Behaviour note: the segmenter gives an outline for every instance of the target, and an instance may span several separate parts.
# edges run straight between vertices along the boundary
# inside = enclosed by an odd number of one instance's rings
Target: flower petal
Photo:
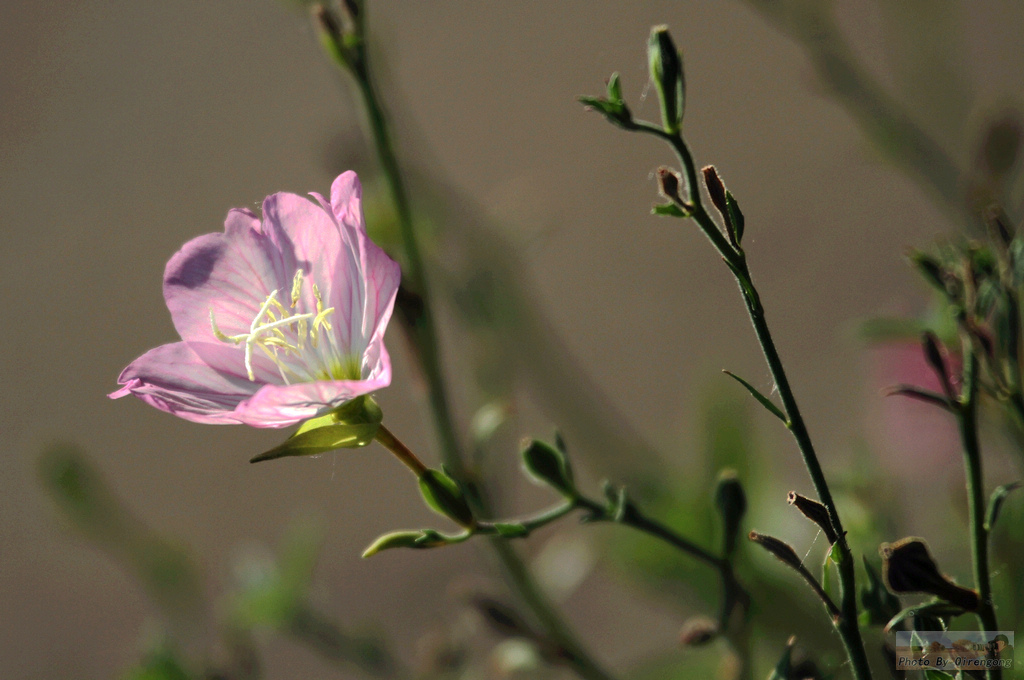
[[[279,255],[270,240],[259,231],[259,223],[249,211],[231,210],[225,224],[225,232],[203,235],[189,241],[169,260],[164,273],[164,295],[176,329],[184,341],[217,342],[211,326],[210,315],[212,311],[220,329],[227,335],[245,333],[266,299],[273,290],[290,289],[290,273],[285,273]]]
[[[310,275],[317,281],[326,297],[327,291],[322,288],[328,286],[338,278],[335,272],[336,256],[342,247],[342,238],[333,216],[317,203],[296,194],[281,192],[267,197],[263,203],[263,216],[262,231],[280,251],[289,286],[296,269],[301,267],[305,275]]]
[[[108,395],[114,399],[133,394],[156,408],[195,422],[218,424],[235,424],[243,422],[233,414],[237,406],[253,394],[259,385],[242,377],[215,370],[194,349],[189,343],[179,342],[157,347],[147,352],[124,369],[117,382],[124,387]],[[233,349],[225,345],[209,345],[204,353],[210,354]]]
[[[339,273],[351,271],[347,267],[353,267],[355,272],[343,280],[358,282],[359,286],[350,286],[348,290],[336,290],[329,303],[337,307],[340,319],[347,323],[346,329],[340,329],[341,338],[357,357],[366,351],[377,332],[385,328],[391,315],[401,276],[400,268],[385,252],[370,240],[366,233],[361,205],[361,184],[356,174],[350,171],[339,176],[331,186],[331,208],[342,229],[342,237],[347,246],[337,268]]]
[[[347,225],[365,233],[365,228],[361,204],[361,195],[362,189],[360,180],[354,171],[346,171],[337,177],[332,184],[331,191],[331,205],[335,217],[340,224]]]
[[[374,392],[387,386],[391,381],[390,363],[385,360],[376,377],[366,380],[321,381],[288,385],[264,385],[249,399],[240,404],[234,414],[238,421],[254,427],[286,427],[317,416],[354,398]]]

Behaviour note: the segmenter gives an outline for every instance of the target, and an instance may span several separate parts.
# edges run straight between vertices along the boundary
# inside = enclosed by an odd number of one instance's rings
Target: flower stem
[[[985,524],[986,501],[984,493],[982,464],[977,422],[978,359],[969,341],[964,342],[965,353],[963,375],[963,389],[958,410],[958,423],[963,446],[966,482],[969,506],[970,537],[973,573],[980,603],[976,614],[983,629],[987,631],[999,630],[993,603],[988,558],[988,529]],[[998,680],[1002,677],[1001,668],[995,667],[986,670],[987,680]]]
[[[427,471],[427,466],[406,446],[381,423],[374,438],[407,467],[419,478]]]
[[[374,146],[398,216],[406,262],[405,276],[414,292],[424,301],[410,329],[427,385],[432,418],[441,447],[443,460],[453,475],[470,485],[475,492],[468,495],[478,515],[489,516],[489,504],[482,490],[469,477],[457,437],[442,366],[434,316],[430,305],[429,286],[413,220],[411,206],[390,134],[385,113],[375,90],[366,52],[365,5],[361,2],[345,3],[350,11],[354,9],[354,33],[346,43],[336,21],[324,20],[330,17],[327,9],[320,5],[314,11],[320,22],[328,53],[342,68],[353,76],[363,101]],[[559,646],[578,675],[587,680],[611,680],[611,676],[600,667],[576,639],[555,608],[540,589],[512,546],[500,538],[491,541],[512,587],[533,612],[553,642]]]
[[[702,204],[695,163],[687,145],[680,133],[669,133],[652,124],[640,121],[631,123],[630,128],[660,137],[671,145],[684,169],[689,201],[684,207],[723,258],[734,274],[744,299],[751,322],[782,401],[788,427],[794,438],[819,499],[828,511],[830,522],[838,538],[839,554],[838,568],[842,592],[840,607],[841,615],[834,622],[844,644],[856,680],[868,680],[872,677],[858,623],[854,560],[833,498],[770,331],[760,299],[751,277],[743,250],[729,242]]]

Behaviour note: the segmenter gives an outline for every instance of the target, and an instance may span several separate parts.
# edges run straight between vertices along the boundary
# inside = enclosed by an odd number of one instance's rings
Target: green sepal
[[[999,515],[1003,503],[1006,497],[1013,491],[1020,488],[1024,485],[1020,480],[1009,484],[1003,485],[995,489],[991,495],[986,515],[985,524],[986,531],[991,531]]]
[[[899,612],[889,620],[885,627],[885,631],[889,632],[897,625],[910,617],[919,618],[948,619],[966,613],[966,609],[942,600],[934,600],[927,603],[907,607]]]
[[[440,515],[447,517],[461,526],[470,527],[474,525],[475,519],[462,490],[456,482],[444,472],[428,468],[419,478],[419,484],[422,496],[429,507]]]
[[[555,489],[568,498],[575,498],[579,495],[574,484],[572,468],[564,451],[538,440],[531,440],[522,452],[523,466],[529,475],[538,481]]]
[[[618,127],[629,129],[632,124],[632,115],[627,105],[621,101],[611,101],[602,98],[586,96],[581,96],[578,100],[583,104],[596,110],[603,114],[607,120]]]
[[[371,397],[363,396],[347,402],[328,414],[305,421],[294,434],[278,446],[251,459],[251,463],[291,456],[309,456],[344,448],[357,448],[367,445],[374,439],[383,417],[381,409]]]
[[[621,86],[620,77],[618,72],[613,72],[608,81],[607,88],[607,100],[611,103],[620,104],[624,103]]]
[[[736,242],[734,245],[739,246],[744,233],[745,219],[740,209],[736,200],[730,192],[726,190],[725,199],[726,197],[727,216],[735,233]]]
[[[655,204],[650,211],[652,215],[681,218],[687,218],[691,216],[690,212],[684,210],[679,206],[673,202],[662,204]]]

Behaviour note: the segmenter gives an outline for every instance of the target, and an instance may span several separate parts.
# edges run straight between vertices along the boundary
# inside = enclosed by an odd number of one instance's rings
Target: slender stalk
[[[694,219],[733,272],[741,290],[751,322],[782,401],[788,427],[794,438],[819,499],[828,511],[830,522],[838,538],[839,552],[838,568],[842,592],[840,607],[841,616],[833,620],[846,649],[856,680],[868,680],[872,677],[858,623],[857,598],[854,561],[835,503],[766,320],[764,310],[749,270],[743,250],[729,242],[702,204],[695,163],[687,145],[679,133],[669,133],[652,124],[640,121],[631,123],[632,129],[652,134],[668,142],[675,152],[684,170],[689,202],[680,207]]]
[[[411,326],[412,336],[427,385],[432,419],[441,447],[442,457],[452,474],[470,485],[475,491],[469,495],[475,511],[484,516],[491,515],[486,497],[470,477],[458,442],[443,370],[434,314],[430,304],[429,286],[412,216],[411,205],[392,141],[385,113],[375,90],[365,47],[365,8],[362,3],[348,2],[345,8],[353,15],[354,31],[348,43],[330,13],[322,6],[314,10],[322,29],[327,51],[341,67],[353,76],[362,99],[374,146],[398,216],[406,263],[404,275],[410,287],[424,302]],[[512,546],[501,538],[491,542],[514,590],[533,612],[553,642],[564,650],[568,661],[579,675],[587,680],[611,680],[611,676],[598,665],[578,641],[534,580]]]
[[[577,506],[589,511],[593,519],[604,521],[616,521],[648,534],[661,540],[689,555],[719,570],[727,561],[715,555],[678,534],[663,524],[645,516],[633,507],[630,512],[625,513],[621,519],[615,520],[609,516],[605,508],[600,504],[590,499],[581,497],[576,502]]]
[[[427,467],[413,452],[381,423],[375,436],[376,441],[387,449],[419,478],[427,471]]]
[[[988,530],[985,525],[986,501],[984,492],[982,463],[977,424],[978,359],[969,342],[965,342],[966,353],[963,374],[963,390],[958,411],[958,424],[963,445],[966,483],[968,499],[972,563],[974,579],[980,602],[977,617],[984,630],[991,631],[999,630],[993,603],[988,556]],[[1002,676],[1001,669],[997,667],[985,670],[988,680],[999,680]]]

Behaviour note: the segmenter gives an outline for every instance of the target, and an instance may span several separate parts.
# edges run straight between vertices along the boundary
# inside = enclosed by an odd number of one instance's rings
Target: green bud
[[[362,554],[362,558],[368,558],[384,550],[399,548],[424,549],[442,546],[448,543],[440,534],[431,530],[424,530],[420,531],[398,531],[385,534],[377,538]]]
[[[681,127],[685,103],[685,82],[681,54],[676,48],[666,25],[653,27],[649,40],[648,51],[650,74],[660,99],[664,131],[670,134],[678,133]]]
[[[522,456],[524,468],[533,478],[542,483],[550,486],[569,498],[577,497],[578,493],[574,485],[572,471],[567,457],[563,452],[548,444],[537,440],[531,440],[522,452]]]
[[[723,537],[724,553],[727,558],[734,553],[742,519],[747,509],[747,500],[742,486],[733,470],[723,470],[719,476],[715,493],[715,502],[723,522]]]
[[[434,469],[428,469],[419,477],[419,484],[422,495],[428,507],[443,516],[447,517],[461,526],[468,528],[475,524],[475,519],[463,492],[457,483],[445,473]]]

